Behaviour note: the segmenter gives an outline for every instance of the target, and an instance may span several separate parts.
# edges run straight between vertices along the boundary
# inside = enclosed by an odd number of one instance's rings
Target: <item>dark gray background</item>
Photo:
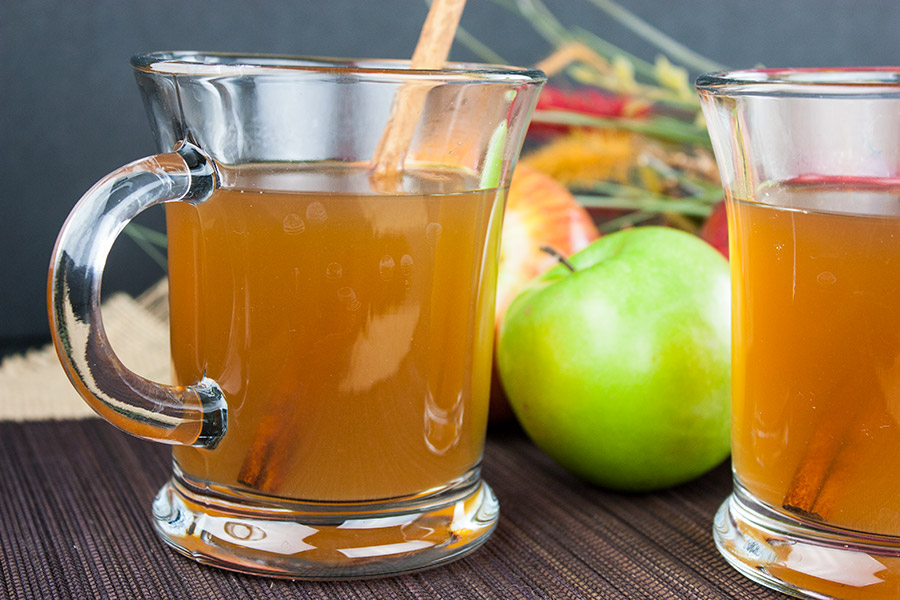
[[[48,339],[44,287],[49,256],[57,231],[74,203],[98,178],[125,163],[155,151],[128,62],[130,55],[148,50],[218,50],[396,58],[410,57],[427,8],[423,0],[324,0],[199,2],[160,0],[148,2],[3,0],[0,4],[0,183],[0,353],[40,343]],[[900,2],[893,0],[761,0],[750,2],[722,0],[620,0],[624,6],[698,52],[731,67],[895,65],[900,63]],[[511,63],[529,65],[545,56],[551,48],[523,21],[489,0],[469,0],[461,24]],[[545,0],[564,24],[577,24],[635,54],[652,61],[657,51],[614,23],[585,0]],[[162,270],[124,236],[114,249],[104,282],[105,295],[121,288],[137,294],[162,276]],[[457,44],[450,57],[456,60],[475,60],[475,56]],[[162,227],[162,210],[144,217],[144,224]]]

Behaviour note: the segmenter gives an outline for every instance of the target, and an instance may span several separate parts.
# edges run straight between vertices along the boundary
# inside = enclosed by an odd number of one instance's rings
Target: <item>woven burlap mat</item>
[[[19,355],[8,356],[0,364],[0,420],[20,421],[50,419],[74,419],[94,416],[93,412],[74,390],[61,367],[54,348],[50,345]],[[136,299],[122,293],[116,294],[103,304],[102,313],[105,327],[112,346],[123,363],[134,371],[152,380],[167,383],[170,377],[169,369],[167,284],[165,279]]]

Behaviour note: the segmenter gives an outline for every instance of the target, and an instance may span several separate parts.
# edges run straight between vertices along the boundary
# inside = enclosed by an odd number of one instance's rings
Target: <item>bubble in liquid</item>
[[[821,284],[829,285],[837,282],[837,277],[833,273],[828,271],[825,271],[820,273],[817,277],[817,281]]]
[[[775,252],[775,256],[776,260],[781,261],[783,256],[784,243],[776,243],[774,246]]]
[[[427,225],[425,230],[426,238],[429,244],[433,246],[437,244],[442,234],[442,227],[439,223],[433,222]]]
[[[390,281],[393,277],[395,266],[394,258],[390,255],[384,255],[379,262],[379,272],[380,276],[383,281]]]
[[[413,270],[413,258],[408,254],[404,254],[400,260],[400,270],[404,277],[409,277]]]
[[[343,287],[337,290],[338,300],[344,305],[347,310],[352,312],[356,311],[360,308],[361,304],[356,295],[355,291],[349,287]]]
[[[284,232],[290,235],[297,235],[303,233],[305,230],[305,223],[301,217],[294,213],[289,213],[283,220],[282,224]]]
[[[330,262],[326,267],[325,274],[327,279],[332,280],[336,280],[342,278],[342,267],[339,263],[335,262]]]
[[[309,204],[306,209],[306,218],[310,223],[319,224],[324,223],[328,218],[325,206],[320,202],[315,201]]]

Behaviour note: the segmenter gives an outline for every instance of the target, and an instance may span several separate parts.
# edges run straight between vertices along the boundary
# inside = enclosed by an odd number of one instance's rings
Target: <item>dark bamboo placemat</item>
[[[446,599],[450,600],[523,598],[560,599],[605,598],[654,599],[787,598],[748,581],[726,565],[715,550],[710,531],[713,513],[731,488],[730,473],[726,464],[693,483],[660,493],[644,495],[621,495],[590,487],[559,469],[514,428],[490,432],[483,471],[501,501],[501,523],[488,543],[470,556],[446,566],[412,575],[368,581],[344,582],[295,582],[240,575],[200,565],[165,548],[150,527],[149,502],[170,471],[169,449],[132,438],[95,419],[78,421],[0,422],[0,597],[15,599],[241,599]]]

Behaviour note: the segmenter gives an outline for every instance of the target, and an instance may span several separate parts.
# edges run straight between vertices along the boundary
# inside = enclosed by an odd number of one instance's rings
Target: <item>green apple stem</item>
[[[561,264],[574,273],[575,269],[567,259],[566,257],[559,252],[553,248],[545,245],[546,246],[541,246],[540,250],[556,258]]]

